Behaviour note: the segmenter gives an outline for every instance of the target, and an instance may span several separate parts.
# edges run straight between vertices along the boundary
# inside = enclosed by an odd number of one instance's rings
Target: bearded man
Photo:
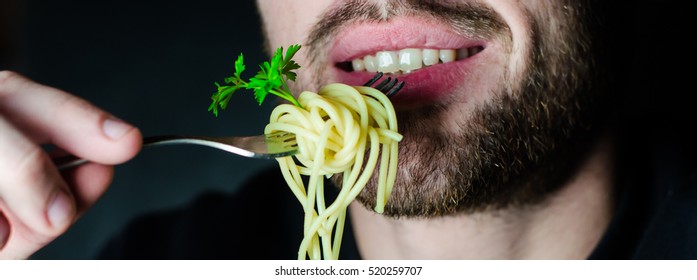
[[[629,56],[614,52],[619,48],[618,23],[611,18],[620,9],[603,1],[541,0],[501,1],[493,0],[425,1],[405,0],[363,1],[351,0],[321,1],[257,0],[269,49],[299,43],[304,46],[296,58],[301,67],[293,92],[314,91],[331,82],[360,85],[379,71],[404,81],[406,86],[392,98],[404,139],[399,145],[399,166],[394,190],[383,214],[374,213],[376,185],[371,182],[351,206],[340,258],[391,259],[572,259],[601,258],[696,258],[697,246],[687,241],[695,232],[694,227],[677,226],[681,216],[694,224],[695,215],[673,214],[675,208],[695,204],[694,180],[672,188],[646,182],[661,179],[625,176],[636,169],[620,168],[634,157],[618,157],[625,147],[613,111],[620,98],[617,69]],[[13,73],[4,72],[0,81],[5,102],[0,112],[14,120],[29,113],[30,98],[12,93],[33,90],[46,99],[63,101],[60,114],[90,125],[69,136],[64,133],[72,128],[54,129],[43,125],[47,120],[0,122],[0,147],[13,147],[4,149],[3,165],[24,164],[25,175],[6,176],[0,184],[4,203],[0,204],[0,240],[5,244],[0,256],[19,259],[30,255],[69,227],[79,209],[75,206],[73,194],[89,206],[97,196],[86,189],[104,190],[110,178],[109,165],[129,160],[140,149],[139,130],[60,91],[37,85]],[[110,243],[101,258],[158,258],[293,259],[302,236],[301,208],[290,192],[268,188],[286,185],[276,169],[255,176],[232,197],[206,196],[189,208],[138,220],[127,232]],[[78,170],[69,184],[63,182],[44,154],[31,144],[51,139],[70,152],[104,165],[91,165]],[[102,139],[87,147],[76,147],[81,136]],[[18,182],[32,186],[20,192],[13,188]],[[10,224],[15,232],[29,233],[9,238]],[[254,207],[263,198],[265,208]]]

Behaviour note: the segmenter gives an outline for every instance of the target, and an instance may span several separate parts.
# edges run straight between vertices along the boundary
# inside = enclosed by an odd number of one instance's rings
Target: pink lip
[[[486,47],[486,43],[483,39],[467,38],[459,34],[444,25],[420,19],[410,18],[399,18],[385,23],[364,23],[347,27],[340,32],[334,42],[330,57],[334,64],[349,61],[384,50],[397,50],[409,48],[457,49],[478,46]],[[391,99],[396,106],[400,108],[417,107],[421,105],[445,101],[453,89],[464,83],[463,75],[471,71],[475,65],[474,61],[479,60],[486,50],[466,59],[444,64],[438,64],[420,69],[409,74],[391,75],[406,83],[405,87]],[[361,85],[370,79],[376,73],[362,72],[347,72],[335,66],[333,70],[334,77],[340,82],[353,85]]]

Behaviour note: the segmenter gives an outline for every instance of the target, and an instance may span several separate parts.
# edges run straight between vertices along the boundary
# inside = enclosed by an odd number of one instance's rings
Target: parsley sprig
[[[249,89],[254,91],[254,96],[260,106],[268,94],[273,94],[290,102],[299,107],[302,107],[294,97],[288,86],[288,80],[295,81],[297,75],[294,70],[301,68],[292,58],[300,48],[300,45],[290,45],[283,56],[283,48],[278,48],[275,52],[270,61],[266,61],[260,65],[260,69],[255,76],[246,81],[241,76],[246,67],[244,63],[244,59],[243,54],[240,54],[235,62],[235,71],[234,75],[224,79],[225,86],[215,82],[218,91],[211,96],[212,102],[208,110],[217,116],[219,108],[226,109],[233,94],[239,89]]]

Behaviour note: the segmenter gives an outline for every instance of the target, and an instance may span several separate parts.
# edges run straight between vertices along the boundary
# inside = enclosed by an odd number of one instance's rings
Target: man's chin
[[[467,157],[452,138],[446,130],[451,129],[442,125],[439,115],[446,113],[439,109],[434,108],[407,116],[403,115],[400,119],[400,132],[405,136],[399,144],[398,169],[393,191],[385,208],[384,215],[392,217],[430,217],[454,214],[460,211],[460,204],[466,196],[467,191],[462,184],[458,184],[455,180],[462,179],[458,174],[461,169],[466,169],[466,163],[460,159]],[[357,198],[367,209],[373,209],[376,201],[377,177],[377,171]]]

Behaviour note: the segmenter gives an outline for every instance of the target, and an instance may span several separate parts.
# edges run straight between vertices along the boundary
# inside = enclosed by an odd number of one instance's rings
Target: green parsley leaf
[[[260,69],[255,76],[246,81],[241,76],[246,67],[244,63],[244,59],[243,54],[240,54],[235,62],[235,71],[234,75],[224,79],[225,85],[221,85],[216,82],[217,92],[211,96],[212,102],[208,109],[217,117],[219,109],[226,109],[234,93],[241,88],[253,90],[256,101],[261,105],[266,98],[268,94],[273,94],[290,102],[299,107],[302,107],[294,97],[288,88],[287,80],[295,81],[297,75],[294,71],[301,67],[292,58],[300,48],[300,45],[292,45],[288,47],[284,57],[282,47],[276,50],[270,61],[266,61],[259,65]]]
[[[238,57],[238,58],[235,62],[235,77],[239,80],[241,80],[241,75],[242,73],[245,69],[243,54],[241,53]]]
[[[286,76],[289,80],[294,81],[295,81],[296,75],[296,73],[292,71],[300,68],[300,66],[296,62],[291,59],[294,55],[300,48],[300,46],[298,45],[291,45],[286,52],[286,53],[285,57],[283,61],[282,74]]]

